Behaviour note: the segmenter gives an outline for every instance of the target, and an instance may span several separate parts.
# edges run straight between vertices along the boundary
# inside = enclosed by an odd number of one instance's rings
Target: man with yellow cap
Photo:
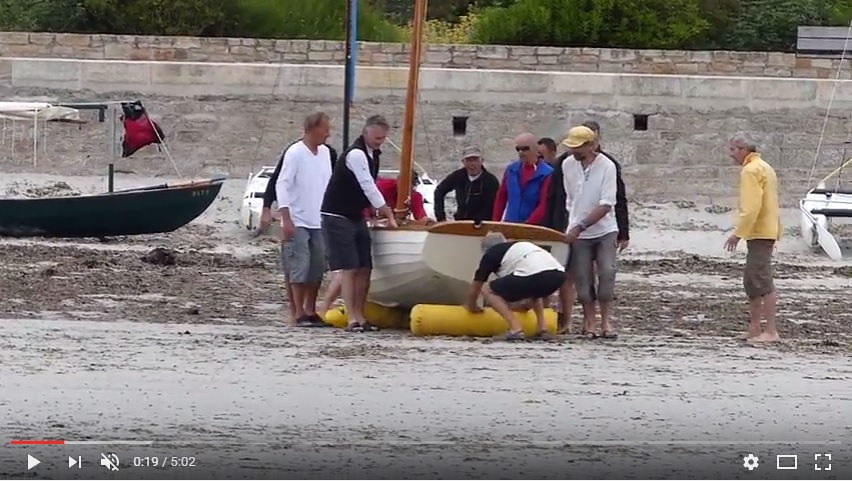
[[[596,300],[600,306],[601,324],[600,337],[607,338],[617,337],[610,323],[610,312],[613,299],[616,272],[618,227],[614,210],[617,192],[617,176],[615,164],[607,157],[599,152],[596,132],[585,126],[578,126],[570,129],[562,143],[573,153],[562,162],[563,179],[566,196],[566,208],[570,216],[565,239],[571,246],[568,262],[568,268],[575,283],[576,293],[583,308],[583,335],[589,338],[599,337],[595,329]],[[597,277],[597,290],[595,286],[595,277]]]

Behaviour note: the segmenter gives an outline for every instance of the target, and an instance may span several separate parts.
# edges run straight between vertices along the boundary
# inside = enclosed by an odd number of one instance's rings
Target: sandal
[[[594,340],[598,338],[598,334],[596,332],[590,331],[583,331],[580,335],[580,337],[586,340]]]
[[[605,331],[599,336],[602,337],[600,338],[613,340],[618,338],[618,334],[616,332],[612,331]]]
[[[558,337],[552,334],[546,330],[542,330],[537,332],[534,336],[531,337],[531,340],[538,341],[552,342],[558,340]]]
[[[373,325],[368,322],[365,322],[360,324],[361,328],[362,328],[362,332],[376,332],[381,330],[377,327]]]
[[[362,326],[362,325],[356,322],[352,322],[354,323],[349,323],[345,329],[346,332],[361,333],[365,332]]]
[[[510,342],[514,342],[525,341],[526,339],[523,331],[515,332],[509,331],[501,335],[495,336],[495,340]]]

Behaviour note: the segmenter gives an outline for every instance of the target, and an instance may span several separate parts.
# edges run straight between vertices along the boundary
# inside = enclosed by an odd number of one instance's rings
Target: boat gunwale
[[[167,191],[192,190],[203,188],[217,187],[218,189],[214,196],[216,196],[225,182],[226,178],[220,179],[212,179],[205,181],[192,181],[196,183],[184,185],[164,185],[160,187],[156,186],[127,189],[110,192],[87,194],[60,196],[32,197],[0,198],[0,203],[11,202],[34,202],[43,201],[43,202],[60,200],[64,201],[72,199],[88,199],[102,197],[118,197],[126,195]]]

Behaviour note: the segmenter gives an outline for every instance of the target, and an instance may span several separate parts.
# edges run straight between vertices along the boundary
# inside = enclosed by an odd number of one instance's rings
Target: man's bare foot
[[[780,341],[780,335],[776,332],[773,333],[765,332],[757,336],[749,339],[750,342],[761,343],[772,343]]]
[[[752,331],[750,330],[738,336],[737,335],[737,339],[742,340],[749,340],[757,337],[761,335],[760,331]]]

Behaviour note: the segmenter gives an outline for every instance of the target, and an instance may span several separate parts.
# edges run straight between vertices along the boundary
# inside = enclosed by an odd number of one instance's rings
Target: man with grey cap
[[[482,150],[476,146],[469,146],[463,149],[462,158],[463,166],[451,173],[437,185],[434,196],[435,215],[437,222],[444,222],[447,218],[445,207],[445,198],[449,192],[454,191],[457,205],[456,211],[453,217],[456,220],[470,220],[477,221],[490,220],[495,200],[500,186],[498,178],[484,168]]]
[[[535,339],[548,340],[552,338],[546,328],[544,313],[544,300],[564,285],[566,277],[565,269],[560,262],[544,249],[530,242],[522,241],[511,242],[500,232],[489,232],[484,237],[481,244],[483,255],[474,276],[464,307],[469,311],[475,313],[482,312],[478,302],[480,294],[489,306],[502,316],[509,323],[509,329],[503,340],[516,341],[524,340],[523,328],[511,309],[510,305],[524,300],[531,301],[537,324]],[[497,278],[488,282],[493,274]]]

